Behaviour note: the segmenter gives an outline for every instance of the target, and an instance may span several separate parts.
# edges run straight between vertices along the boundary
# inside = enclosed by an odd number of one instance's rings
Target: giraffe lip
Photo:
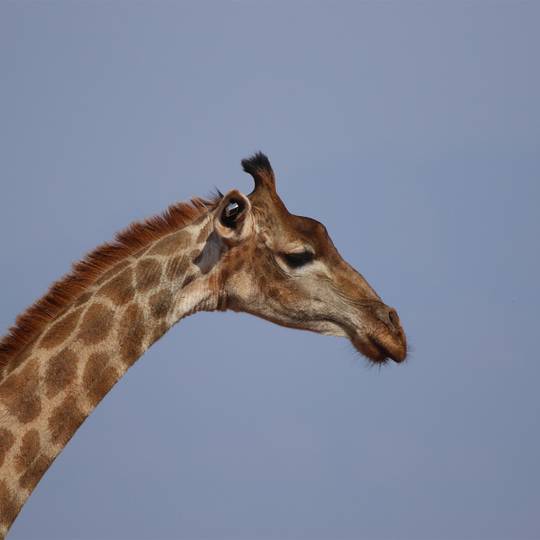
[[[404,332],[400,329],[400,330],[396,335],[386,336],[386,339],[381,340],[370,336],[371,343],[389,358],[397,363],[401,363],[406,359],[407,353],[407,345]]]
[[[380,357],[382,357],[384,362],[388,357],[389,358],[399,363],[400,360],[396,359],[396,358],[383,344],[372,337],[369,337],[370,343],[370,345],[374,347],[378,352]]]
[[[383,363],[390,359],[397,363],[403,362],[406,357],[406,345],[404,339],[396,340],[392,339],[390,344],[387,340],[380,339],[372,335],[361,336],[355,337],[352,341],[356,349],[374,363]]]

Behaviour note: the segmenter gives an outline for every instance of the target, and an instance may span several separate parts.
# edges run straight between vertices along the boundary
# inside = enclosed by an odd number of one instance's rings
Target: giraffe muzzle
[[[368,329],[354,335],[351,340],[356,349],[375,363],[383,363],[389,359],[397,363],[401,363],[406,359],[407,353],[407,340],[396,310],[387,306],[381,302],[371,313],[372,323]]]

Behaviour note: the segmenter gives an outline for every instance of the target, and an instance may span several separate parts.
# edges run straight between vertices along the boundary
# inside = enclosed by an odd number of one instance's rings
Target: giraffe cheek
[[[285,291],[277,287],[271,287],[267,288],[267,294],[270,299],[275,301],[279,303],[280,304],[287,303],[288,297],[287,299],[287,295]]]

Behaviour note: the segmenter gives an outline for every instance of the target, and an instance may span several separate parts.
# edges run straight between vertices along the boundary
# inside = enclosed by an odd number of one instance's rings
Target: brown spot
[[[170,290],[165,289],[151,296],[149,302],[151,312],[154,317],[158,319],[165,317],[168,313],[171,308],[172,304],[172,296]]]
[[[153,259],[146,258],[140,261],[137,266],[136,271],[137,289],[140,291],[146,291],[158,285],[161,278],[162,269],[160,263]]]
[[[93,344],[101,342],[106,338],[110,331],[113,318],[113,311],[102,304],[93,304],[88,309],[83,319],[78,336],[81,339],[87,344]]]
[[[75,396],[67,396],[53,411],[49,421],[49,429],[53,443],[65,446],[85,418],[85,415],[79,407]]]
[[[63,316],[61,319],[54,323],[50,329],[45,334],[42,338],[40,344],[43,347],[48,349],[56,346],[64,342],[75,329],[81,313],[81,309],[76,309],[76,310]]]
[[[37,429],[31,429],[23,436],[20,448],[15,460],[16,469],[20,472],[28,469],[37,456],[40,450],[40,437]]]
[[[87,395],[93,405],[96,406],[115,384],[119,378],[119,373],[114,367],[109,365],[110,359],[106,353],[93,353],[89,358],[86,365],[83,377],[83,381],[85,386]]]
[[[19,484],[22,488],[26,489],[30,489],[34,488],[47,470],[52,462],[52,458],[44,454],[36,459],[19,479]]]
[[[0,428],[0,467],[1,467],[5,459],[7,453],[13,445],[15,441],[14,435],[8,430],[4,428]]]
[[[135,304],[131,304],[126,310],[122,318],[119,329],[119,336],[120,352],[122,360],[129,366],[133,364],[143,352],[143,341],[145,336],[144,319],[141,309]]]
[[[74,380],[76,373],[76,357],[72,350],[64,349],[49,360],[46,371],[44,380],[47,388],[46,391],[49,398],[56,396],[59,392],[67,386]]]
[[[130,301],[134,297],[133,278],[133,272],[131,268],[128,268],[112,279],[100,288],[99,293],[108,297],[112,301],[118,305],[122,305]]]
[[[189,261],[187,257],[181,255],[173,258],[168,261],[166,269],[166,275],[172,282],[182,277],[185,273],[189,264]]]
[[[167,236],[156,243],[147,254],[152,255],[167,255],[186,248],[190,240],[190,235],[185,231],[183,230]]]
[[[0,480],[0,522],[5,526],[9,527],[17,515],[19,510],[19,506],[13,493],[9,489],[5,480]]]
[[[14,416],[22,423],[27,423],[35,419],[39,414],[41,410],[41,401],[38,392],[39,375],[37,363],[34,359],[26,365],[19,373],[12,373],[9,377],[4,380],[0,386],[0,400],[3,402],[10,414]]]
[[[195,249],[191,251],[188,256],[190,261],[191,259],[196,265],[197,260],[202,253],[202,250],[200,249]]]
[[[101,276],[95,283],[99,285],[103,283],[117,274],[124,269],[130,264],[130,260],[123,260],[115,265],[103,274]]]

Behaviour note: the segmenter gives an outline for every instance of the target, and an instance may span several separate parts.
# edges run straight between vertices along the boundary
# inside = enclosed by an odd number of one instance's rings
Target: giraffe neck
[[[208,214],[196,222],[153,242],[134,255],[127,257],[106,272],[57,317],[51,321],[36,339],[5,369],[0,384],[0,540],[5,534],[39,480],[79,427],[113,386],[142,354],[175,323],[196,311],[217,309],[220,285],[219,265],[215,264],[224,249],[210,234],[212,215]]]

